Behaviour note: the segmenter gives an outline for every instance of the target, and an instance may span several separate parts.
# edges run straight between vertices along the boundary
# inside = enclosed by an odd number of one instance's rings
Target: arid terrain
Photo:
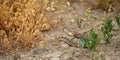
[[[21,23],[14,22],[15,21],[14,18],[12,19],[12,23],[20,24],[23,25],[15,25],[15,27],[14,26],[14,24],[9,27],[13,26],[12,27],[13,28],[16,28],[23,27],[19,30],[23,32],[22,33],[18,31],[7,35],[9,37],[14,37],[12,36],[19,37],[17,41],[18,43],[17,45],[17,43],[13,45],[11,44],[13,43],[9,42],[10,46],[7,45],[7,42],[6,45],[3,47],[7,47],[5,52],[1,52],[4,50],[2,46],[3,46],[1,42],[0,43],[1,50],[0,51],[0,60],[120,60],[120,29],[115,21],[115,17],[118,16],[120,16],[120,1],[116,0],[114,0],[113,5],[112,7],[108,7],[111,9],[108,11],[106,11],[99,6],[97,1],[95,0],[69,0],[71,1],[63,0],[49,0],[51,1],[47,2],[48,5],[44,7],[42,7],[41,13],[38,13],[37,9],[41,8],[43,2],[38,4],[41,4],[39,5],[34,5],[31,7],[23,7],[26,8],[25,12],[21,12],[23,13],[22,17],[20,16],[16,14],[19,17],[16,17],[20,20],[17,21],[21,21],[20,19],[26,15],[23,15],[30,11],[31,12],[31,10],[27,10],[30,9],[36,9],[37,12],[32,11],[34,13],[32,13],[27,15],[28,20],[28,21],[23,19]],[[96,51],[94,52],[89,49],[79,47],[79,42],[81,38],[81,36],[84,37],[88,36],[88,33],[90,29],[92,29],[93,28],[99,35],[100,33],[101,38],[98,44],[97,43]],[[110,17],[112,19],[114,26],[112,33],[113,35],[114,36],[110,39],[110,43],[106,43],[104,38],[101,33],[101,26],[103,26],[106,17]],[[5,24],[0,23],[0,30],[5,29],[5,31],[9,30],[11,28],[7,28]],[[21,35],[20,36],[16,34],[15,35],[11,35],[14,33],[21,33]],[[0,14],[0,22],[2,21],[2,14]],[[79,26],[77,20],[80,20],[81,22]],[[1,39],[2,34],[0,34],[0,38],[2,42],[2,37]],[[24,5],[20,5],[23,6],[20,8],[24,11],[24,9],[22,8]],[[15,47],[15,51],[13,54],[12,52],[14,49]],[[36,21],[34,22],[38,21],[37,24],[32,22]],[[0,11],[4,12],[0,7]],[[1,26],[5,26],[5,28],[1,28]],[[36,6],[39,6],[36,8],[32,8]],[[42,14],[44,14],[45,17],[44,18]],[[9,40],[11,39],[15,39],[13,38],[9,38]],[[8,17],[13,17],[15,15],[11,16]],[[26,24],[21,24],[23,23],[24,21],[25,23]],[[27,30],[29,30],[30,29],[29,33]],[[11,32],[13,31],[9,31],[7,32]],[[47,7],[46,8],[46,9],[43,8]],[[26,28],[27,26],[28,28],[28,29]],[[14,40],[11,41],[14,42]],[[29,4],[30,5],[33,3]],[[31,20],[34,19],[36,20]],[[27,24],[29,25],[24,25]],[[23,42],[25,41],[26,43]],[[12,48],[9,47],[11,47],[12,45]],[[33,0],[29,0],[31,1]],[[46,1],[48,0],[44,0]],[[29,24],[30,22],[30,26]],[[28,36],[27,34],[28,32]]]

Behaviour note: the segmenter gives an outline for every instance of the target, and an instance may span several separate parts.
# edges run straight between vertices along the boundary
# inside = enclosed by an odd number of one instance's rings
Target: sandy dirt
[[[39,43],[38,42],[38,47],[34,48],[27,52],[19,52],[13,55],[0,56],[0,60],[96,60],[99,58],[101,58],[101,60],[120,60],[120,30],[113,31],[113,36],[110,42],[112,43],[108,44],[105,44],[105,41],[103,37],[102,38],[98,44],[97,46],[97,50],[98,51],[94,52],[88,49],[80,48],[78,47],[78,43],[80,39],[77,37],[82,36],[87,36],[87,32],[92,28],[94,27],[94,30],[99,33],[100,32],[100,28],[103,24],[103,20],[108,16],[110,16],[113,20],[113,24],[115,24],[115,29],[119,28],[118,27],[116,24],[115,20],[114,18],[118,15],[120,15],[120,13],[119,8],[113,8],[116,9],[112,12],[107,13],[101,9],[91,9],[89,8],[93,6],[89,6],[88,4],[93,4],[88,2],[87,0],[84,2],[77,2],[75,1],[70,3],[70,5],[66,3],[65,5],[61,5],[60,8],[56,8],[56,10],[54,11],[49,11],[49,9],[46,13],[51,24],[51,28],[49,31],[45,31],[43,32],[44,36],[44,40]],[[76,22],[77,19],[80,19],[82,22],[80,28],[78,26]],[[42,46],[41,47],[41,43],[44,42]],[[40,47],[39,45],[40,43]]]

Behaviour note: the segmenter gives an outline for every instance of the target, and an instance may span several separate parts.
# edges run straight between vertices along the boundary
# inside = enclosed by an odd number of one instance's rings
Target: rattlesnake
[[[59,36],[55,38],[53,38],[59,42],[62,42],[60,41],[64,42],[70,46],[74,47],[78,47],[78,44],[79,40],[74,41],[76,37],[78,39],[82,38],[82,34],[83,35],[89,31],[90,31],[91,28],[86,29],[81,31],[77,31],[75,32],[74,33],[72,37],[63,36]],[[99,22],[97,23],[93,26],[91,27],[94,28],[104,23],[105,22]],[[65,28],[69,30],[71,30],[67,27],[63,27]]]
[[[62,36],[54,38],[58,41],[56,42],[64,42],[65,43],[71,47],[78,47],[78,41],[74,41],[75,37],[69,38]]]

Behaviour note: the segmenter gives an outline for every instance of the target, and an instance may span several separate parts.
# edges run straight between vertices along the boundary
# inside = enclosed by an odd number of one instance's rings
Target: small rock
[[[69,32],[68,35],[73,36],[73,33]]]

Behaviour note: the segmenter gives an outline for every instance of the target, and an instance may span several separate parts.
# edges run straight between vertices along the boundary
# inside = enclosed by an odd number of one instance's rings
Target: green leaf
[[[85,45],[89,40],[86,38],[82,38],[81,40],[80,38],[79,45],[80,47],[84,47]]]
[[[93,30],[92,28],[89,33],[90,36],[95,42],[98,38],[97,34],[93,31]]]
[[[92,48],[93,43],[94,42],[90,41],[86,43],[86,45],[88,48]]]
[[[94,51],[96,51],[96,41],[90,40],[92,41],[89,41],[86,45],[86,47],[92,49]]]
[[[101,30],[104,37],[106,41],[109,41],[112,36],[110,35],[112,35],[111,32],[113,28],[112,21],[112,19],[108,17],[108,19],[107,17],[105,23],[101,28]]]
[[[80,47],[84,47],[85,43],[85,41],[84,40],[80,40],[79,43],[79,45]]]
[[[102,36],[98,35],[98,41],[100,41],[101,37]]]
[[[119,27],[120,27],[120,16],[118,16],[117,18],[116,16],[116,21]]]
[[[96,41],[89,41],[89,43],[88,47],[91,48],[95,47],[96,45]]]

